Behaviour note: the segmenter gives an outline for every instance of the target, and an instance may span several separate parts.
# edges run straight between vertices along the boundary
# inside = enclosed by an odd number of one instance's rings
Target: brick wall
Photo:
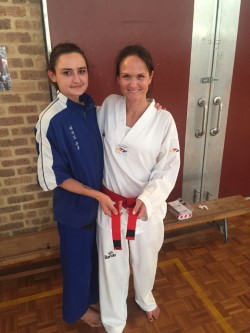
[[[37,160],[33,130],[39,114],[47,105],[50,101],[50,94],[46,71],[46,64],[45,47],[42,24],[41,5],[39,0],[0,0],[0,46],[6,46],[9,71],[11,75],[12,90],[0,91],[0,236],[11,236],[45,229],[54,225],[51,208],[52,204],[51,193],[42,191],[36,184],[36,160]]]

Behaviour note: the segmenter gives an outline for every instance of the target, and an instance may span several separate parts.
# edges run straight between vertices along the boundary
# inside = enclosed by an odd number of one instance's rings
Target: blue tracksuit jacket
[[[80,99],[84,101],[84,105],[79,104],[72,101],[62,94],[58,92],[57,99],[50,104],[41,114],[36,126],[36,139],[38,154],[38,161],[37,165],[39,185],[46,191],[53,190],[54,194],[54,199],[53,203],[54,215],[56,221],[73,227],[81,227],[95,222],[98,206],[98,201],[89,197],[75,194],[58,187],[63,181],[69,178],[73,178],[94,189],[100,190],[102,182],[103,170],[103,150],[102,141],[99,130],[96,117],[96,107],[94,102],[89,95],[83,94]]]

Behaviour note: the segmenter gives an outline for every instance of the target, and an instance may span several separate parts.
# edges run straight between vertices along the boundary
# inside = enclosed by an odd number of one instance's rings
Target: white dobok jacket
[[[140,233],[151,225],[151,223],[158,223],[162,221],[165,216],[167,207],[166,201],[175,184],[179,170],[180,164],[180,152],[178,136],[176,126],[172,116],[167,110],[156,110],[155,103],[153,99],[148,108],[132,128],[126,128],[126,102],[125,97],[117,95],[111,95],[105,99],[102,106],[97,113],[97,117],[101,134],[103,138],[104,150],[104,177],[103,184],[110,190],[125,197],[138,197],[146,205],[147,213],[147,220],[137,220],[136,233]],[[99,209],[98,223],[101,227],[110,229],[110,218],[104,214]],[[127,213],[123,213],[123,217]]]

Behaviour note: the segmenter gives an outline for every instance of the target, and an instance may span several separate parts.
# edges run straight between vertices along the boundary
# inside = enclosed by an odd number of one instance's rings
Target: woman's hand
[[[147,212],[145,204],[139,199],[136,199],[136,203],[133,209],[133,213],[134,215],[137,214],[139,219],[144,218],[142,217],[146,218],[147,216]]]

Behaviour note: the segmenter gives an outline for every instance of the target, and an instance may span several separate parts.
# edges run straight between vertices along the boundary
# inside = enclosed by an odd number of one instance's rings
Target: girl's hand
[[[157,110],[161,110],[162,109],[162,105],[161,107],[160,103],[156,102],[155,104],[155,108],[157,108]]]
[[[118,215],[118,212],[109,196],[106,196],[108,195],[102,193],[101,198],[100,196],[99,202],[103,211],[105,215],[107,215],[111,217],[111,213],[115,214],[113,215]]]
[[[155,104],[155,108],[157,108],[157,110],[166,110],[165,106],[164,109],[160,103],[156,102]]]

